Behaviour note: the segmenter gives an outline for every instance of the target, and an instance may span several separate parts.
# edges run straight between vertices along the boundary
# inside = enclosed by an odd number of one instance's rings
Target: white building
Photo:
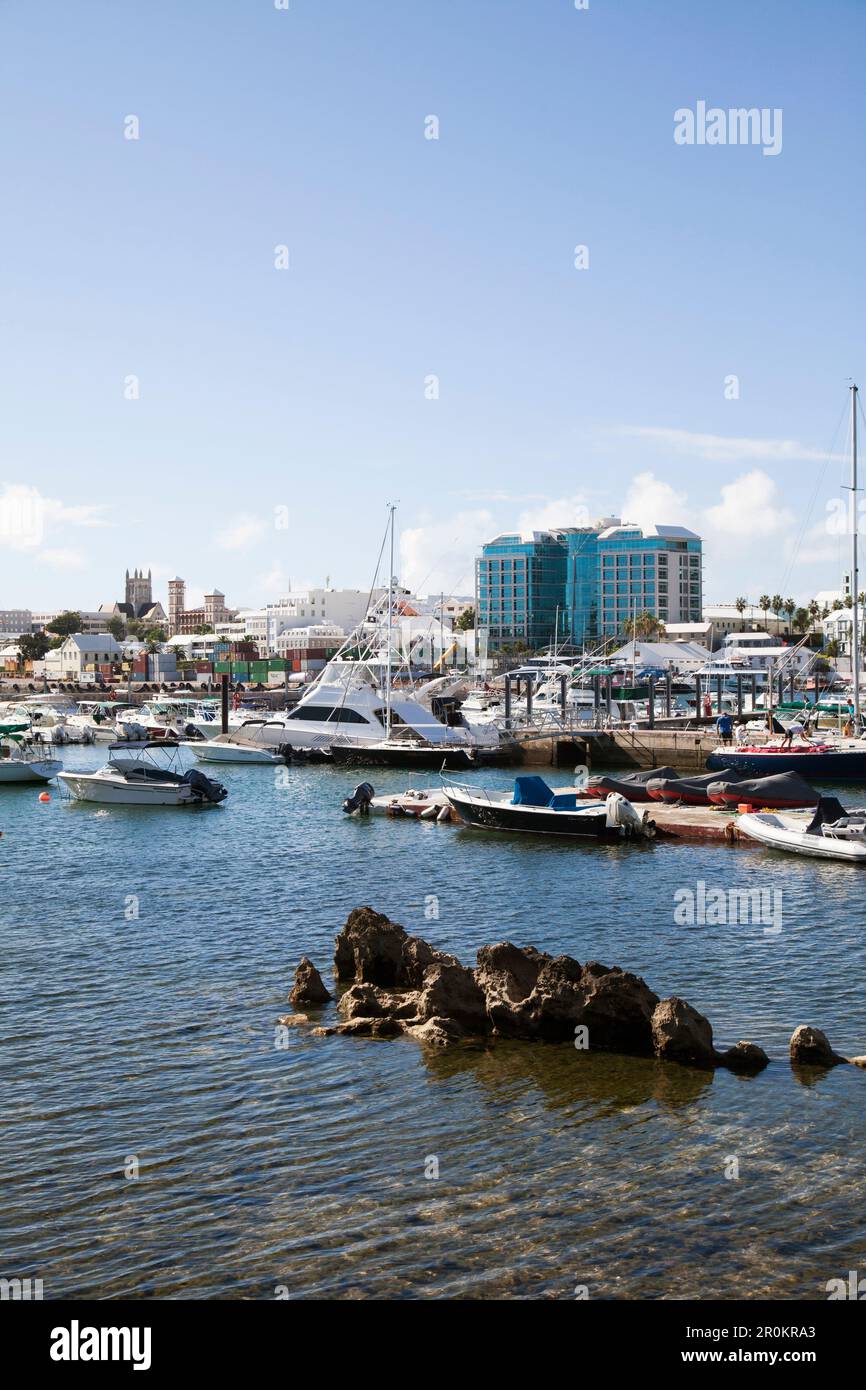
[[[88,634],[82,633],[68,636],[60,646],[47,652],[45,658],[45,673],[50,680],[79,681],[83,676],[95,674],[98,667],[115,663],[121,659],[121,648],[111,634]]]
[[[853,611],[850,607],[832,611],[821,623],[825,644],[831,641],[836,642],[838,654],[847,656],[851,654],[851,645],[853,625]],[[858,607],[861,653],[864,649],[864,628],[866,628],[866,609]]]
[[[263,608],[240,610],[235,621],[241,629],[240,635],[249,635],[256,641],[261,655],[279,654],[278,638],[285,629],[319,623],[328,623],[348,633],[355,629],[366,617],[370,593],[366,590],[313,588],[289,593]],[[373,591],[371,601],[375,602],[388,591],[380,588]]]

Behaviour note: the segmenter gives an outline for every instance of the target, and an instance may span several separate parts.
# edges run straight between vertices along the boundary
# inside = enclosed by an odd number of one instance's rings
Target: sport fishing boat
[[[476,828],[597,840],[650,839],[655,835],[655,827],[647,812],[640,813],[623,797],[615,793],[609,795],[603,805],[580,802],[574,790],[555,792],[539,775],[517,776],[512,790],[494,791],[444,782],[443,787],[448,803],[463,823]]]
[[[821,798],[813,813],[780,812],[752,813],[741,815],[736,823],[738,831],[769,848],[811,857],[827,858],[861,864],[866,863],[866,811],[847,812],[835,798]]]
[[[177,806],[200,806],[220,803],[227,795],[227,789],[195,769],[186,772],[182,771],[177,752],[178,743],[168,740],[138,742],[122,741],[109,746],[110,757],[105,766],[94,773],[63,772],[59,778],[71,799],[113,805]]]
[[[45,758],[42,752],[35,749],[31,740],[29,726],[22,724],[0,725],[0,784],[49,781],[59,773],[63,765],[59,760]]]

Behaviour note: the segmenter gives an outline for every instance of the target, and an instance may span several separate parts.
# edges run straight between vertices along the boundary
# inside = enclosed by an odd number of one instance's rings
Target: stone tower
[[[168,608],[169,636],[176,635],[180,629],[180,616],[186,609],[185,582],[182,578],[175,578],[168,581]]]
[[[145,576],[143,571],[136,569],[131,577],[127,569],[126,572],[125,591],[125,603],[131,607],[133,616],[138,617],[141,612],[145,611],[153,605],[151,570]]]

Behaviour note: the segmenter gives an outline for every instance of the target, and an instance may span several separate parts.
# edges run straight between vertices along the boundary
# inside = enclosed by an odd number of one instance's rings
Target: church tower
[[[131,577],[127,569],[125,587],[125,602],[132,610],[133,616],[137,617],[152,606],[152,577],[150,569],[145,577],[144,572],[136,569]]]

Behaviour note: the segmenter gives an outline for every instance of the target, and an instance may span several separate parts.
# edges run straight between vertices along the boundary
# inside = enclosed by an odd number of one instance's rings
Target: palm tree
[[[738,597],[735,602],[736,609],[741,618],[747,606],[747,601],[745,597]]]
[[[817,622],[821,611],[820,606],[814,598],[808,605],[808,611],[813,627]]]
[[[795,629],[803,633],[807,631],[810,621],[810,615],[808,610],[803,607],[799,607],[794,614],[793,621]]]
[[[772,600],[767,594],[763,594],[759,599],[758,604],[761,609],[764,613],[766,615],[772,605]]]
[[[788,619],[789,627],[790,627],[792,618],[797,606],[795,600],[789,597],[784,602],[783,607]]]

